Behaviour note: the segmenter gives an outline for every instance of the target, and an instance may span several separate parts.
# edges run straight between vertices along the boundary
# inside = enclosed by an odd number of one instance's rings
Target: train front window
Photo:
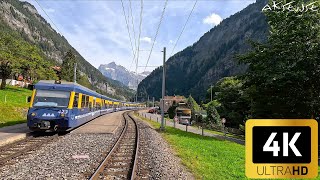
[[[71,92],[63,91],[59,91],[41,90],[37,90],[36,93],[36,95],[34,99],[34,103],[33,106],[36,107],[67,107],[69,103],[70,93]]]

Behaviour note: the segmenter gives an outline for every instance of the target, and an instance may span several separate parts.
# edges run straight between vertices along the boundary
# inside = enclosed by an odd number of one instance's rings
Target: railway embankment
[[[26,153],[7,161],[0,166],[0,179],[86,179],[86,175],[91,174],[104,156],[107,151],[111,148],[118,136],[121,128],[117,128],[123,126],[122,119],[122,112],[116,112],[99,117],[95,119],[66,135],[60,136],[40,147],[31,149]]]

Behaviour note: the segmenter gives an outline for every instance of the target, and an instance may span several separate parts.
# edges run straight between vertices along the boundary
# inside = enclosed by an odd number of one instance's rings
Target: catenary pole
[[[74,83],[76,83],[76,76],[77,72],[76,74],[77,70],[77,63],[75,63],[74,66]]]
[[[163,71],[162,86],[162,101],[161,116],[161,125],[160,130],[165,130],[164,123],[164,109],[165,101],[164,103],[165,89],[165,69],[166,53],[166,47],[164,47],[163,52]]]

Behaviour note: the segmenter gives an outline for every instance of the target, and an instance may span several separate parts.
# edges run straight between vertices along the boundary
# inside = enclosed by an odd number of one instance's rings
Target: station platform
[[[116,132],[117,128],[121,126],[121,121],[124,117],[122,115],[124,111],[119,111],[121,112],[117,112],[108,114],[98,117],[95,119],[75,129],[70,132],[72,134],[80,133],[89,134],[113,134]],[[25,138],[32,135],[32,133],[28,128],[26,123],[21,123],[23,124],[19,124],[11,126],[0,128],[0,147],[14,142]]]
[[[114,134],[119,127],[121,126],[121,122],[123,118],[122,113],[123,115],[124,111],[119,111],[121,112],[116,112],[108,114],[98,117],[95,119],[70,132],[71,134],[75,134],[79,133],[84,134]]]
[[[7,127],[0,128],[0,146],[1,146],[12,143],[19,140],[23,139],[30,135],[31,132],[27,126],[27,124],[25,123],[21,124],[19,124],[11,126],[7,126]]]

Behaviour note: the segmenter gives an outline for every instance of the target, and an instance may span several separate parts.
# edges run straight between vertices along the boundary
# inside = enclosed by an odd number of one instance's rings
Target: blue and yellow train
[[[41,81],[35,85],[30,101],[30,106],[27,117],[27,126],[33,131],[56,131],[61,132],[70,130],[83,124],[97,117],[105,114],[123,110],[135,109],[143,107],[143,104],[119,101],[100,94],[87,88],[75,83],[65,82],[60,82],[60,84],[56,84],[55,81]]]

